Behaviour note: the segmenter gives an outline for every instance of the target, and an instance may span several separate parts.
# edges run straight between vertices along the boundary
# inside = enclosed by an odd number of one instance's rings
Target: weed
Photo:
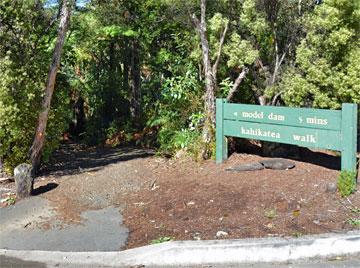
[[[302,234],[304,233],[298,232],[293,232],[292,235],[293,237],[298,238],[304,235]]]
[[[353,213],[357,213],[360,214],[360,208],[356,207],[352,208],[351,207],[351,212]]]
[[[354,172],[345,171],[341,171],[337,182],[337,186],[342,197],[344,197],[348,196],[354,192],[355,192],[356,188],[356,173]]]
[[[271,209],[266,209],[264,213],[265,217],[270,218],[268,219],[272,219],[276,217],[277,216],[276,209],[274,208],[269,208]]]
[[[16,202],[16,197],[14,196],[9,196],[5,201],[8,206],[10,205],[14,205]]]
[[[359,226],[360,228],[360,219],[352,218],[349,219],[345,222],[347,223],[354,226]]]
[[[158,244],[170,241],[172,241],[176,238],[172,237],[168,237],[166,236],[164,237],[160,237],[157,239],[152,240],[151,243],[152,244]]]
[[[360,228],[360,218],[356,216],[360,216],[360,208],[359,208],[355,206],[355,207],[350,208],[350,210],[354,215],[355,213],[355,217],[352,217],[347,220],[346,223],[354,226],[359,226]]]

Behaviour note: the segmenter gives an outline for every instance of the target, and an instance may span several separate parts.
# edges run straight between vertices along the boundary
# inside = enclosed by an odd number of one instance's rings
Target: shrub
[[[156,103],[156,108],[157,112],[150,119],[147,124],[148,127],[157,127],[159,130],[157,138],[158,145],[161,152],[172,155],[176,153],[176,151],[184,149],[191,154],[196,149],[204,120],[203,107],[201,99],[202,94],[202,87],[198,80],[198,74],[196,68],[189,66],[185,74],[166,79],[161,90],[161,95],[159,99]]]
[[[338,179],[337,186],[342,197],[344,197],[348,196],[354,192],[355,192],[356,188],[356,172],[345,171],[341,171],[341,172]]]

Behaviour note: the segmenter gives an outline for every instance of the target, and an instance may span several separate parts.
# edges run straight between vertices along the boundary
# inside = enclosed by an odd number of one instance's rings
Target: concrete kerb
[[[0,255],[17,258],[27,261],[35,261],[54,265],[59,264],[100,265],[112,267],[141,265],[152,266],[185,266],[210,264],[214,265],[221,264],[226,265],[252,263],[283,262],[298,261],[316,258],[329,258],[337,256],[354,255],[360,254],[360,231],[354,231],[343,234],[327,234],[311,236],[306,236],[299,238],[272,238],[225,240],[197,241],[177,241],[169,242],[116,252],[65,252],[43,251],[20,251],[0,249]]]

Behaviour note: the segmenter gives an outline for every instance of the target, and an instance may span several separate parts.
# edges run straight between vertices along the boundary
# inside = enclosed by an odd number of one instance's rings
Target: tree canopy
[[[70,24],[66,32],[49,111],[41,161],[46,162],[62,140],[71,138],[91,145],[133,143],[156,147],[160,151],[171,155],[181,148],[197,158],[211,157],[214,149],[214,110],[216,97],[226,98],[230,101],[266,105],[281,105],[338,109],[343,102],[360,103],[360,53],[359,40],[360,3],[356,0],[326,0],[322,1],[304,0],[221,0],[217,1],[195,0],[81,0],[73,6]],[[29,161],[29,150],[34,139],[39,116],[43,112],[49,71],[58,39],[61,17],[61,8],[69,1],[21,0],[1,0],[0,5],[0,160],[9,174],[18,163]]]

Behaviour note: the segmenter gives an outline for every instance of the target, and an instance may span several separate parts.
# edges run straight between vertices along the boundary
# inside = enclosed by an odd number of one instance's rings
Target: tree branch
[[[291,45],[291,41],[286,47],[284,52],[281,57],[279,62],[279,66],[281,66],[282,63]]]
[[[201,33],[200,21],[199,20],[196,16],[195,14],[190,14],[191,21],[192,21],[195,27],[199,34]]]
[[[213,74],[216,78],[217,71],[221,56],[221,54],[224,42],[226,34],[228,30],[228,22],[226,22],[225,25],[224,31],[222,33],[220,37],[220,42],[216,60],[212,68]]]
[[[234,83],[233,86],[229,92],[227,97],[227,101],[229,101],[229,103],[235,94],[241,83],[249,71],[250,70],[246,67],[244,67],[242,71],[237,78]]]
[[[206,23],[206,0],[201,0],[201,18],[200,22],[202,27],[205,27]]]
[[[278,99],[283,93],[283,91],[279,92],[272,98],[272,100],[271,105],[274,106],[276,105],[276,102]]]
[[[298,0],[298,15],[301,16],[302,14],[302,0]]]
[[[278,74],[279,70],[279,69],[281,65],[284,60],[288,50],[290,48],[291,44],[291,43],[288,44],[285,49],[281,57],[279,57],[278,50],[277,40],[276,42],[275,40],[275,45],[276,57],[274,71],[272,77],[271,85],[272,85],[276,82],[276,78]]]

